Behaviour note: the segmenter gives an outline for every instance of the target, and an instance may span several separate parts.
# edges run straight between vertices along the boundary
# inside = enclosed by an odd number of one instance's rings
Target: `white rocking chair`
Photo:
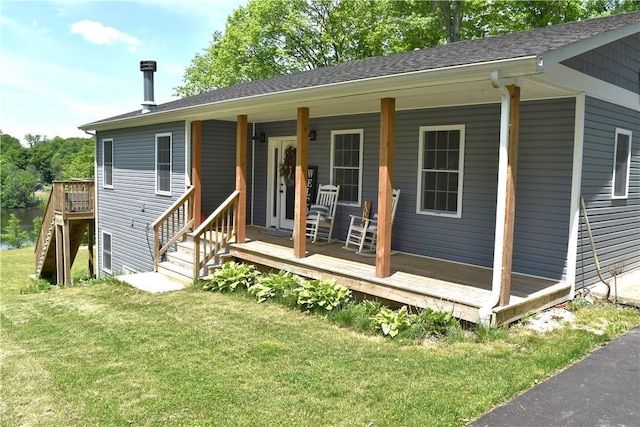
[[[376,248],[378,223],[377,222],[377,214],[371,219],[361,216],[357,216],[351,215],[351,219],[344,248],[352,250],[356,248],[356,253],[363,254],[375,252]],[[392,193],[391,220],[391,224],[393,224],[400,192],[400,189],[394,189]]]
[[[316,203],[310,206],[306,221],[306,235],[314,244],[320,238],[326,238],[327,242],[331,242],[331,240],[337,205],[340,186],[328,185],[321,185],[318,189]]]

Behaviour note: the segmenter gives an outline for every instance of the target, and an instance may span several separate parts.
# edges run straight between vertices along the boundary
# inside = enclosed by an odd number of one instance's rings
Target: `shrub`
[[[297,296],[296,301],[298,305],[307,310],[322,309],[330,311],[343,305],[351,299],[351,290],[345,286],[339,285],[334,281],[320,280],[312,280],[310,281],[301,281],[300,285],[292,291]]]
[[[289,291],[299,286],[301,278],[287,271],[281,271],[277,273],[271,273],[258,277],[255,284],[251,285],[248,289],[248,292],[256,297],[259,303],[265,301],[270,298],[285,296]]]
[[[224,263],[223,266],[215,271],[212,278],[205,281],[203,288],[204,290],[211,291],[217,290],[222,292],[227,291],[234,291],[239,287],[247,289],[254,284],[259,274],[253,265],[242,264],[234,262]]]
[[[397,312],[385,307],[382,307],[377,314],[372,317],[385,336],[395,337],[398,333],[412,325],[415,321],[416,315],[409,315],[407,308],[407,306],[402,306]]]

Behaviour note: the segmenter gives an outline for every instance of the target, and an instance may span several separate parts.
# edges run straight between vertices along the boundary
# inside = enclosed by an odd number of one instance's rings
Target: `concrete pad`
[[[116,278],[121,281],[130,285],[131,286],[144,291],[152,293],[158,293],[182,290],[186,287],[184,284],[169,278],[157,272],[143,272],[145,273],[140,273],[117,276]]]
[[[612,277],[609,281],[611,287],[610,300],[613,301],[616,296],[616,287],[617,289],[617,298],[618,302],[639,307],[640,307],[640,269],[635,270],[618,276],[616,286]],[[604,298],[607,289],[605,285],[600,283],[590,287],[592,293],[597,297]]]

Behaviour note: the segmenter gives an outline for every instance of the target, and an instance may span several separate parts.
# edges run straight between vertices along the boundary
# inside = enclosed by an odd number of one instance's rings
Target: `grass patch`
[[[272,303],[256,304],[254,295],[202,291],[200,286],[168,294],[148,294],[117,283],[101,283],[32,294],[21,294],[33,269],[33,248],[0,252],[0,326],[2,330],[2,350],[0,402],[3,426],[32,425],[142,425],[311,426],[416,425],[460,426],[581,357],[621,331],[640,323],[638,311],[603,308],[584,308],[575,313],[584,325],[605,321],[612,325],[603,333],[567,328],[542,335],[518,329],[491,340],[476,342],[473,338],[439,341],[430,346],[400,345],[395,341],[333,326],[327,319],[338,311],[320,317]],[[369,318],[356,311],[351,317]],[[362,331],[368,331],[372,325],[362,324]]]

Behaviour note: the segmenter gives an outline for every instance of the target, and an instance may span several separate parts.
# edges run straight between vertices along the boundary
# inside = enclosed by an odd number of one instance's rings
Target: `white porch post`
[[[569,241],[568,243],[566,273],[566,281],[571,284],[571,291],[570,298],[574,297],[576,281],[578,236],[579,232],[580,214],[581,181],[582,173],[582,157],[584,141],[585,105],[585,96],[583,92],[576,96],[574,138],[574,145],[572,175],[571,203],[570,208]]]
[[[500,130],[499,153],[498,173],[495,228],[491,298],[479,309],[480,321],[483,324],[490,324],[492,309],[499,303],[502,277],[502,258],[504,243],[507,184],[508,150],[509,125],[510,107],[510,92],[499,82],[498,72],[494,71],[491,75],[491,81],[494,87],[501,91],[501,107]]]

